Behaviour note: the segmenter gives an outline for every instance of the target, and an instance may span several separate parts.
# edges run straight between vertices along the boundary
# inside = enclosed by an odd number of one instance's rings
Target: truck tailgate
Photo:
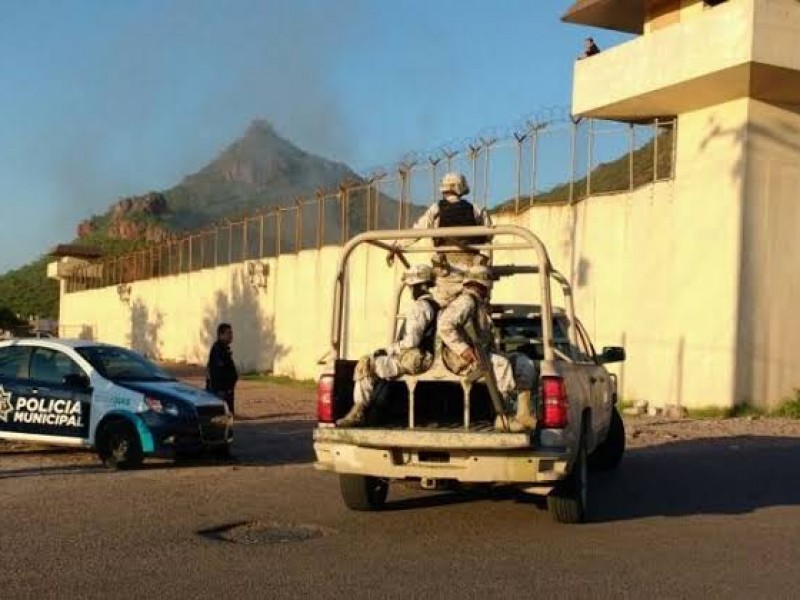
[[[335,428],[320,427],[314,430],[314,442],[348,444],[364,447],[385,448],[470,450],[494,450],[531,448],[532,442],[530,433],[524,432],[518,433],[462,431],[447,429],[417,429],[353,428]]]

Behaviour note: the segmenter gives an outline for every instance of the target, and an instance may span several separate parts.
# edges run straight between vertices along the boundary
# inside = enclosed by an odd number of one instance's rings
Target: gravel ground
[[[723,419],[667,419],[656,417],[636,417],[626,416],[624,419],[626,426],[627,447],[632,448],[643,447],[678,441],[706,441],[710,444],[716,443],[729,444],[732,438],[749,436],[756,437],[797,438],[800,442],[800,420],[750,417]]]

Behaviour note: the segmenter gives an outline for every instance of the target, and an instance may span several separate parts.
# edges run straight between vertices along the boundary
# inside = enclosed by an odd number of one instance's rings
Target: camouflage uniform
[[[534,363],[525,355],[518,353],[512,353],[507,357],[490,351],[494,348],[492,325],[486,302],[467,287],[462,293],[445,308],[441,312],[438,323],[438,334],[443,343],[442,354],[446,366],[456,374],[464,375],[479,367],[476,363],[469,363],[462,358],[462,354],[473,346],[466,334],[466,328],[470,326],[475,328],[476,336],[489,355],[499,391],[505,401],[507,410],[512,410],[515,392],[530,392],[535,382],[536,376]]]
[[[354,406],[350,414],[339,422],[339,426],[345,426],[363,421],[363,413],[370,404],[377,379],[395,379],[403,375],[423,373],[430,368],[433,360],[433,342],[437,311],[430,295],[426,294],[416,300],[405,321],[405,330],[402,338],[389,346],[384,351],[362,357],[357,364],[354,375]],[[426,338],[430,338],[430,344],[426,343]]]

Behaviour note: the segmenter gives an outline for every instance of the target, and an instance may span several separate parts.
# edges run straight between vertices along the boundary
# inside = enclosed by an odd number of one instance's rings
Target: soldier
[[[444,175],[440,188],[442,196],[438,202],[430,206],[412,227],[416,229],[429,229],[443,227],[491,226],[491,220],[486,210],[480,209],[464,197],[471,192],[466,178],[462,173],[451,172]],[[463,252],[443,254],[439,252],[434,260],[434,266],[437,270],[437,284],[433,291],[434,297],[443,307],[460,293],[463,274],[472,264],[487,264],[488,256],[465,248]],[[467,238],[449,237],[433,239],[433,247],[450,246],[462,246],[486,243],[490,238]],[[394,244],[396,249],[401,249],[417,241],[412,239]],[[391,265],[395,251],[389,253],[388,261]]]
[[[428,370],[432,365],[436,328],[436,323],[439,307],[430,294],[430,288],[433,283],[433,275],[431,267],[424,265],[415,265],[404,274],[404,281],[410,287],[414,303],[405,321],[404,333],[400,339],[388,347],[361,358],[356,366],[354,376],[354,404],[349,413],[335,424],[341,427],[350,427],[362,425],[365,421],[366,411],[371,402],[375,385],[378,379],[391,380],[406,374],[419,374]]]
[[[532,412],[532,389],[535,382],[535,366],[529,358],[519,353],[513,353],[507,357],[493,352],[494,342],[491,319],[487,308],[491,285],[491,272],[487,266],[473,266],[468,271],[463,283],[463,291],[439,314],[438,333],[443,343],[442,353],[445,365],[456,374],[464,375],[481,368],[479,358],[468,330],[471,326],[475,338],[491,361],[491,368],[506,406],[510,406],[515,390],[517,394],[517,413],[508,421],[511,431],[520,431],[534,428],[535,422]],[[495,427],[502,430],[502,420],[499,415]]]

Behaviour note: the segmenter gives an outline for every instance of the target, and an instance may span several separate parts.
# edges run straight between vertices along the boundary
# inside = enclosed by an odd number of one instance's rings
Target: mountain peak
[[[246,138],[256,136],[262,136],[266,135],[280,137],[272,123],[266,119],[262,118],[258,118],[251,121],[246,130],[242,138]]]

